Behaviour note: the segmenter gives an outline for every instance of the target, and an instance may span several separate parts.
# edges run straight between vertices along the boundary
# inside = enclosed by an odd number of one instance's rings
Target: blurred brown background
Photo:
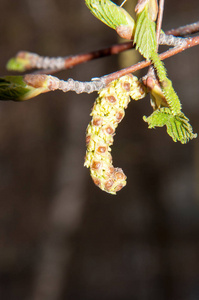
[[[85,151],[85,131],[90,119],[89,114],[96,95],[77,95],[71,92],[64,94],[59,91],[43,95],[23,103],[7,102],[0,102],[0,300],[7,300],[95,300],[199,300],[199,138],[185,145],[173,142],[164,129],[148,130],[146,124],[142,120],[142,116],[151,114],[149,99],[130,104],[125,118],[118,128],[113,149],[114,165],[122,167],[129,178],[127,186],[115,196],[104,193],[93,184],[87,169],[83,167]],[[63,56],[100,49],[117,42],[116,34],[93,17],[84,4],[84,0],[0,0],[1,24],[0,75],[6,75],[5,65],[9,58],[14,56],[19,50],[26,50],[49,56]],[[199,133],[199,105],[198,101],[199,85],[199,48],[195,47],[165,61],[168,72],[181,99],[184,113],[190,118],[195,132]],[[166,0],[163,26],[165,30],[197,21],[199,14],[199,0]],[[56,75],[65,80],[69,77],[83,81],[112,72],[120,68],[118,56],[93,61]],[[132,11],[135,4],[131,3]],[[136,53],[131,51],[132,57]]]

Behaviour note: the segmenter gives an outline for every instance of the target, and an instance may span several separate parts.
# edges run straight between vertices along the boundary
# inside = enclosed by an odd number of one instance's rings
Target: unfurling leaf
[[[135,8],[135,10],[136,14],[140,14],[144,9],[147,4],[148,6],[148,10],[149,16],[152,21],[156,21],[158,12],[158,5],[157,0],[138,0],[137,4]]]
[[[45,79],[43,82],[41,86],[36,88],[26,83],[23,76],[6,76],[1,78],[0,79],[0,100],[7,100],[20,101],[27,100],[36,96],[42,93],[48,92],[49,90],[46,85]]]
[[[152,21],[156,21],[158,12],[158,5],[157,0],[149,0],[149,14]]]
[[[158,77],[161,85],[162,91],[164,95],[170,109],[174,115],[177,114],[179,114],[181,110],[181,103],[178,96],[173,87],[172,82],[167,76],[166,68],[165,68],[163,63],[156,52],[153,52],[151,55],[151,59],[155,68]]]
[[[128,13],[126,10],[109,0],[85,0],[85,2],[87,6],[96,18],[97,18],[108,26],[112,28],[117,31],[118,34],[122,37],[128,39],[132,39],[134,34],[134,31],[135,23],[133,19]]]
[[[155,22],[152,21],[149,14],[148,9],[148,2],[144,7],[144,8],[141,12],[137,14],[137,17],[135,31],[134,42],[136,45],[136,49],[138,49],[141,54],[147,59],[149,60],[151,57],[152,53],[156,51],[156,27]]]
[[[148,128],[163,127],[165,124],[167,128],[167,133],[171,136],[174,142],[179,141],[183,144],[187,143],[189,140],[197,137],[197,134],[194,134],[193,131],[192,127],[189,123],[189,119],[181,112],[177,115],[173,115],[170,109],[165,107],[165,108],[158,109],[153,112],[149,117],[143,116],[143,120],[148,123]]]
[[[156,2],[157,1],[147,0],[137,2],[141,5],[136,7],[137,15],[136,27],[135,32],[134,42],[136,43],[136,47],[139,51],[146,59],[151,60],[154,67],[156,71],[167,105],[170,109],[174,116],[181,112],[181,104],[179,99],[172,85],[172,81],[167,78],[167,73],[163,63],[160,59],[158,54],[156,51],[156,24],[152,19],[149,10],[153,8],[155,12]]]

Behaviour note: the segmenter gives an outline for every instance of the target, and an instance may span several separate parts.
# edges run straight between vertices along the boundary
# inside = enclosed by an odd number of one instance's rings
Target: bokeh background
[[[115,165],[123,168],[128,177],[128,185],[115,196],[104,193],[93,184],[87,169],[83,167],[85,151],[85,131],[90,119],[89,115],[96,95],[77,95],[71,92],[64,94],[60,92],[52,92],[22,103],[10,102],[0,102],[0,299],[5,300],[138,300],[199,300],[199,139],[194,140],[185,145],[174,143],[163,128],[149,130],[142,119],[142,115],[149,115],[152,111],[148,99],[130,103],[125,118],[118,128],[112,152]],[[6,62],[20,50],[27,50],[41,55],[60,56],[82,53],[103,48],[118,42],[116,34],[93,17],[84,4],[84,0],[0,0],[1,23],[0,76],[8,74],[5,68]],[[198,101],[199,83],[199,48],[195,47],[165,61],[168,73],[181,99],[184,113],[190,118],[195,132],[199,132],[199,105]],[[57,74],[61,78],[65,79],[69,77],[84,81],[115,71],[123,66],[139,60],[135,50],[130,50],[127,59],[117,56],[96,60]],[[199,14],[199,0],[166,0],[163,29],[166,30],[197,21]],[[129,0],[128,7],[132,12],[136,2]],[[137,76],[143,76],[144,71]]]

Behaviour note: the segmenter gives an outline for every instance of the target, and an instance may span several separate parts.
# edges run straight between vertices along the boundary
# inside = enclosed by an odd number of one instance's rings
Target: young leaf
[[[137,14],[141,13],[143,9],[144,9],[147,4],[148,6],[148,10],[149,16],[152,21],[156,21],[158,12],[158,5],[157,0],[138,0],[135,9],[136,14]]]
[[[148,123],[148,127],[150,128],[159,127],[163,127],[165,124],[167,128],[167,133],[171,136],[174,142],[179,141],[183,144],[187,143],[189,140],[197,137],[197,134],[194,134],[193,131],[192,127],[189,123],[189,119],[181,112],[177,115],[173,115],[170,109],[168,108],[162,108],[157,110],[155,110],[149,117],[143,116],[143,120]]]
[[[7,100],[20,101],[27,100],[36,96],[42,93],[48,92],[49,91],[47,87],[46,88],[45,83],[44,81],[42,87],[35,88],[27,84],[26,83],[23,76],[6,76],[2,78],[0,78],[0,100]]]
[[[138,10],[135,33],[134,41],[136,44],[136,49],[139,49],[139,52],[147,59],[151,60],[156,70],[158,78],[160,82],[163,94],[164,94],[166,101],[173,114],[174,115],[179,114],[181,110],[181,104],[179,99],[172,85],[172,83],[167,77],[167,73],[165,68],[156,51],[156,36],[155,27],[156,27],[155,23],[152,19],[150,13],[149,14],[150,1],[144,1],[144,6],[141,6],[142,10]]]
[[[125,38],[132,39],[132,38],[134,34],[134,29],[135,23],[132,17],[128,14],[126,10],[109,0],[85,0],[85,2],[87,6],[96,18],[97,18],[108,26],[114,29],[118,32],[118,34]],[[128,32],[126,36],[123,32]],[[122,32],[120,35],[121,30]]]
[[[138,12],[137,17],[135,31],[134,42],[136,45],[136,49],[138,49],[141,54],[147,59],[149,60],[151,58],[151,54],[155,51],[156,51],[156,27],[155,22],[152,21],[149,14],[148,9],[148,4],[146,4],[143,10],[139,13]]]
[[[179,114],[181,110],[181,104],[177,94],[176,93],[172,85],[172,84],[171,80],[167,78],[167,73],[163,63],[156,52],[153,52],[151,55],[151,59],[156,70],[162,89],[162,91],[164,95],[168,105],[170,109],[174,115]]]

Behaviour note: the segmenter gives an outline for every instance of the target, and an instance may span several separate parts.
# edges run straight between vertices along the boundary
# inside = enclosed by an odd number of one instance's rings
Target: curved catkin
[[[113,81],[105,88],[100,91],[98,97],[95,102],[91,113],[92,119],[87,128],[86,139],[87,150],[84,165],[90,169],[91,176],[95,184],[104,191],[113,194],[122,189],[126,184],[126,176],[121,168],[114,168],[112,164],[111,148],[110,147],[113,143],[113,138],[116,128],[123,118],[125,114],[125,110],[130,102],[130,97],[135,100],[139,100],[145,96],[145,91],[142,85],[135,76],[130,74]]]

